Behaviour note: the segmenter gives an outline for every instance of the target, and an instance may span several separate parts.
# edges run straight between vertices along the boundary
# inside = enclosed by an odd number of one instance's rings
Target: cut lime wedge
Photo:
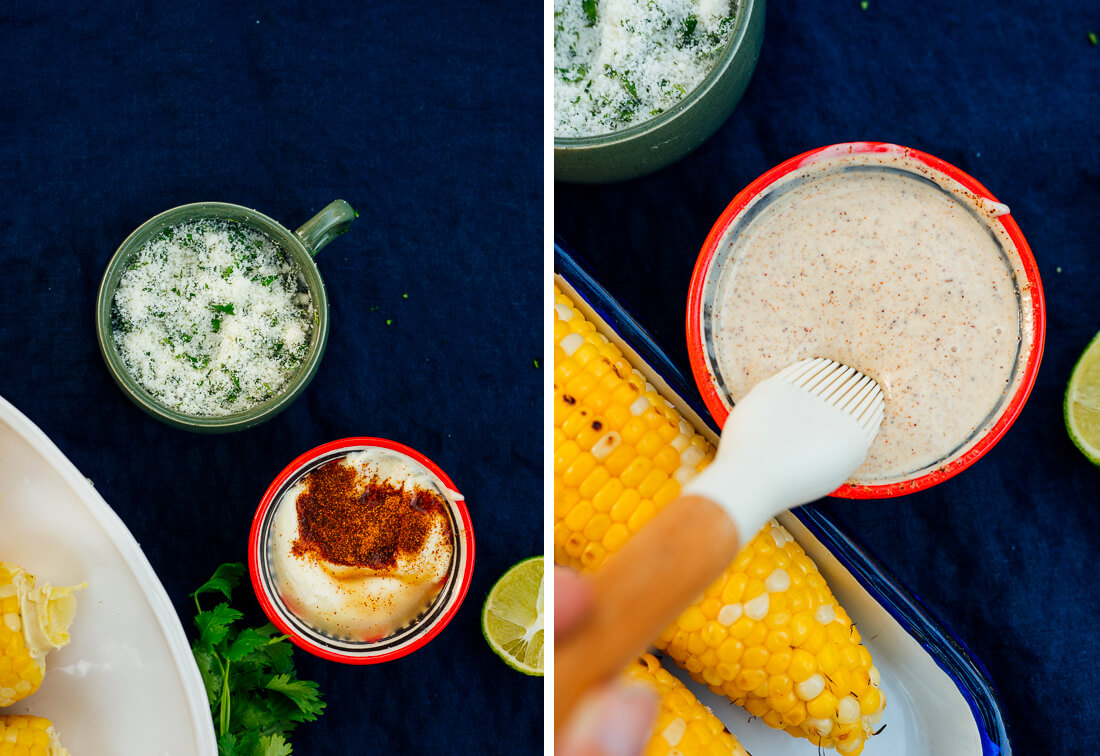
[[[1093,464],[1100,466],[1100,332],[1087,347],[1074,368],[1067,388],[1064,405],[1065,420],[1068,432],[1073,442]]]
[[[509,666],[529,675],[543,676],[544,670],[544,561],[541,555],[517,563],[502,576],[490,591],[482,612],[482,631],[489,645]]]

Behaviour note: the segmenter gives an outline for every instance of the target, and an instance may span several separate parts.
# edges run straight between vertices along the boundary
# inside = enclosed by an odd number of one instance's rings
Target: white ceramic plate
[[[13,714],[30,713],[52,719],[67,749],[77,756],[216,756],[216,743],[203,685],[182,627],[167,594],[133,536],[88,481],[35,425],[0,397],[0,560],[15,563],[56,586],[88,582],[88,587],[77,594],[77,611],[68,646],[47,656],[47,673],[40,689],[29,698],[0,712]]]
[[[858,626],[864,642],[880,671],[886,706],[880,724],[887,728],[866,742],[863,756],[986,756],[1011,754],[998,700],[984,673],[961,644],[899,584],[821,513],[804,509],[799,515],[788,512],[778,518],[815,562],[837,598]],[[674,386],[673,366],[631,316],[561,248],[556,250],[556,265],[565,268],[554,280],[605,337],[621,349],[625,355],[679,412],[714,444],[718,436]],[[748,712],[691,680],[687,672],[662,655],[662,665],[686,683],[751,753],[773,756],[806,756],[817,751],[808,741],[771,728],[751,718]]]

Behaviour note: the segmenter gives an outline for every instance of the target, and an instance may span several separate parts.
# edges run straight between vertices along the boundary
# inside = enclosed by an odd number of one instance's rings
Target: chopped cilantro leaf
[[[245,571],[243,564],[224,564],[193,595],[197,611],[195,623],[200,635],[192,643],[192,650],[204,684],[215,725],[219,756],[288,756],[293,752],[288,738],[300,722],[314,721],[327,707],[315,682],[298,679],[293,663],[293,652],[286,635],[280,635],[270,623],[254,628],[237,628],[244,614],[228,604]],[[217,593],[228,599],[209,610],[202,609],[200,597]]]
[[[588,26],[594,26],[597,20],[597,8],[598,0],[582,0],[582,7],[585,14],[588,19]]]

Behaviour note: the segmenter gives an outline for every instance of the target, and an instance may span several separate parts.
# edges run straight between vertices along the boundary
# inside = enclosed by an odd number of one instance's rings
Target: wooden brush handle
[[[727,568],[739,551],[739,535],[733,521],[716,502],[697,496],[684,496],[670,503],[611,557],[593,577],[593,608],[580,624],[555,641],[555,730],[564,722],[579,699],[590,686],[616,674],[658,637],[661,632]]]

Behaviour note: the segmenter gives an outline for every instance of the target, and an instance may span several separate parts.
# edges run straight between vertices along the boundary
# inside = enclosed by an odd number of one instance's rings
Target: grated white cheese
[[[122,276],[114,297],[112,316],[114,340],[129,374],[164,406],[193,416],[222,416],[245,411],[278,394],[300,366],[308,350],[316,313],[298,268],[270,237],[257,230],[233,221],[201,220],[170,227],[141,247]]]
[[[554,64],[555,137],[575,137],[603,134],[647,120],[673,107],[704,80],[732,36],[735,4],[730,0],[555,0]]]

